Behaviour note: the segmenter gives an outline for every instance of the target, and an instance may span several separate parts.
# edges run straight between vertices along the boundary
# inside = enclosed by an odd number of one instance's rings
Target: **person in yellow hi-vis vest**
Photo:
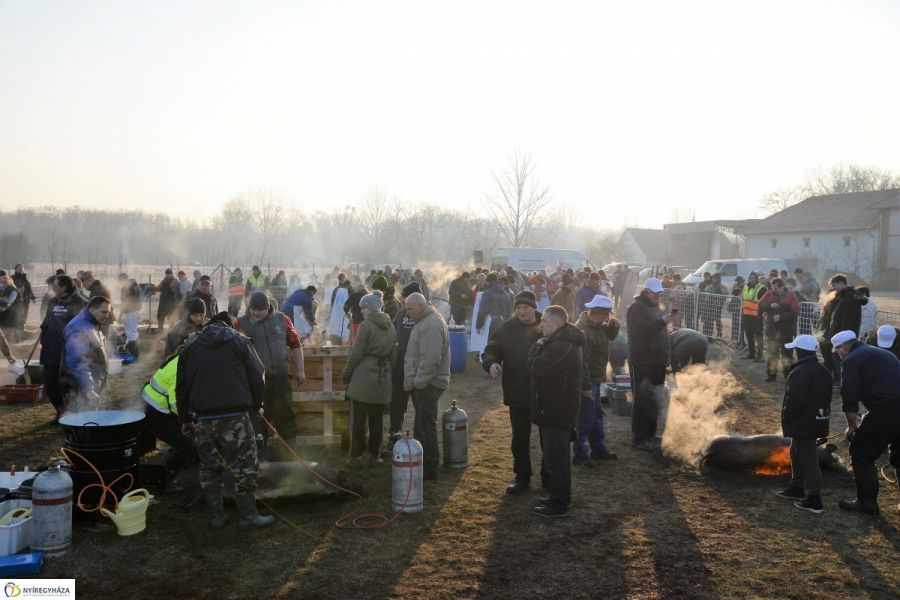
[[[170,446],[171,450],[165,460],[167,479],[166,491],[181,491],[175,480],[179,472],[194,459],[196,452],[194,442],[182,433],[180,424],[177,417],[178,412],[176,400],[176,382],[179,347],[153,375],[143,388],[141,395],[146,404],[144,426],[147,431]]]
[[[763,358],[762,329],[762,321],[759,314],[759,302],[767,290],[766,286],[758,282],[758,275],[752,271],[748,276],[747,284],[742,291],[742,318],[741,325],[745,336],[748,352],[744,359],[752,359],[756,362],[762,362]]]

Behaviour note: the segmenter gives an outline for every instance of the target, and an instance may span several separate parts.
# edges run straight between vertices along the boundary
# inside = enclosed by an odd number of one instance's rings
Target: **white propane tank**
[[[450,407],[442,414],[442,419],[444,466],[448,468],[464,468],[468,466],[467,419],[466,413],[458,407],[454,399]]]
[[[406,432],[393,446],[392,471],[392,504],[395,512],[415,513],[423,511],[423,446]]]
[[[72,535],[73,483],[68,473],[59,464],[35,477],[32,494],[32,523],[30,535],[30,547],[32,551],[42,551],[47,558],[59,557],[68,553],[71,546]]]

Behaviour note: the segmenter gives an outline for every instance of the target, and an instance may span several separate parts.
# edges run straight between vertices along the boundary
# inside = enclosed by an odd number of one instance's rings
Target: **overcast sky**
[[[568,204],[594,225],[655,227],[693,210],[697,219],[753,217],[764,192],[799,181],[811,169],[844,161],[900,170],[900,1],[657,2],[281,2],[53,2],[0,0],[0,200],[4,209],[42,205],[139,208],[204,219],[241,190],[271,186],[305,209],[335,210],[357,201],[376,184],[405,202],[428,202],[477,211],[492,188],[491,175],[517,150],[531,154],[555,201]]]

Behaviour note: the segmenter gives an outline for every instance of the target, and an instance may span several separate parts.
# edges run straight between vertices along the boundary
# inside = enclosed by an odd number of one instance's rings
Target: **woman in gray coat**
[[[342,374],[342,381],[348,385],[347,396],[351,401],[351,461],[361,458],[365,447],[369,451],[371,464],[381,463],[379,455],[382,438],[384,408],[391,400],[391,376],[396,344],[396,331],[390,319],[381,309],[383,305],[382,292],[377,290],[362,297],[359,304],[364,318]],[[367,424],[369,436],[367,444],[366,435]]]

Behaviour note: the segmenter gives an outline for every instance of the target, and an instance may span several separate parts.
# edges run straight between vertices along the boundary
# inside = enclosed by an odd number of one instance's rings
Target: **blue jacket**
[[[589,283],[586,283],[577,290],[575,297],[575,314],[573,318],[578,318],[585,310],[585,304],[589,303],[599,292],[591,287]]]
[[[294,308],[299,305],[302,309],[306,319],[311,325],[315,324],[315,316],[313,300],[304,290],[297,290],[284,300],[281,310],[294,323]]]
[[[63,333],[65,328],[84,308],[85,302],[82,296],[73,291],[67,298],[56,297],[49,301],[46,315],[41,325],[41,348],[40,361],[42,365],[57,366],[61,364],[61,357],[63,346]]]
[[[106,380],[108,365],[104,342],[99,323],[85,307],[65,328],[63,333],[64,341],[60,371],[60,381],[70,384],[77,389],[79,393],[84,393],[92,390],[98,394]]]
[[[870,412],[885,410],[900,410],[900,362],[890,351],[856,342],[841,365],[841,384],[842,412],[859,413],[859,403],[862,402]]]

